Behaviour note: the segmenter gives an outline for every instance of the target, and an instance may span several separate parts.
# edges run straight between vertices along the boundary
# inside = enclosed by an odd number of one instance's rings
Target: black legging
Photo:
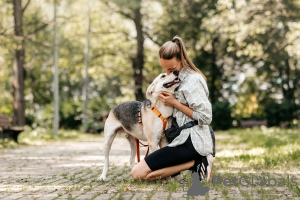
[[[182,144],[175,147],[170,147],[166,146],[162,148],[157,150],[146,157],[145,160],[150,169],[153,171],[163,168],[164,168],[188,162],[194,160],[201,159],[203,156],[200,155],[195,149],[192,143],[190,135],[189,135],[188,139]]]
[[[190,135],[189,135],[187,140],[181,145],[179,145],[175,147],[169,147],[167,146],[160,149],[159,149],[146,157],[145,160],[150,169],[153,171],[163,168],[172,166],[188,162],[194,160],[195,160],[195,162],[194,166],[189,169],[190,170],[196,171],[198,163],[201,163],[201,159],[205,156],[201,156],[195,149],[192,143]],[[209,126],[210,133],[212,138],[213,146],[213,157],[215,157],[215,137],[213,129]]]

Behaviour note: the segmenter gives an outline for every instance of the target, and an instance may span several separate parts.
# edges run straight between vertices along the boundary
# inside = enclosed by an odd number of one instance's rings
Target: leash
[[[142,143],[136,138],[135,137],[137,152],[137,161],[140,162],[140,144],[144,147],[148,147],[147,150],[145,157],[148,156],[149,150],[149,145],[146,145]],[[167,122],[169,118],[164,118],[160,112],[151,104],[151,109],[161,120],[162,118],[163,124],[163,132],[166,128]],[[141,116],[141,109],[138,110],[138,115],[139,119],[138,122],[140,125],[143,131],[143,128]],[[163,135],[162,137],[164,137]]]

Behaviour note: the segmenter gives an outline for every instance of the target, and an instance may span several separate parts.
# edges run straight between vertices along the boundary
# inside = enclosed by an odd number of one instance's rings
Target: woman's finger
[[[162,92],[161,94],[165,96],[170,96],[170,93],[166,92]]]
[[[163,100],[164,98],[165,100],[165,96],[161,94],[160,93],[159,98]]]

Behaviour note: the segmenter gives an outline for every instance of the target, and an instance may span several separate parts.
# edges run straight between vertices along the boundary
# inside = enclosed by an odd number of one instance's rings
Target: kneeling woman
[[[143,160],[134,166],[131,172],[132,177],[136,180],[145,179],[152,181],[179,173],[180,171],[187,170],[198,171],[200,178],[207,177],[207,181],[210,179],[212,167],[214,160],[214,136],[212,131],[209,126],[212,119],[212,109],[211,104],[208,99],[209,93],[205,77],[201,71],[192,63],[188,56],[183,42],[180,37],[174,37],[172,41],[169,41],[163,44],[159,51],[159,62],[167,74],[175,71],[179,71],[179,77],[181,83],[178,89],[175,93],[175,98],[172,94],[165,92],[161,93],[159,97],[163,101],[165,105],[170,105],[174,107],[173,118],[175,118],[179,126],[194,120],[198,120],[198,125],[192,127],[181,131],[180,135],[175,138],[170,144],[152,153]]]

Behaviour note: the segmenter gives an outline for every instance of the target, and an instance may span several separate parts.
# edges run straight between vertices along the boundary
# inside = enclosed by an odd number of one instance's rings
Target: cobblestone
[[[136,187],[131,185],[130,170],[128,165],[130,154],[130,148],[128,143],[125,139],[116,137],[111,150],[110,159],[111,166],[107,178],[113,181],[107,182],[96,181],[101,173],[104,161],[102,147],[104,139],[99,137],[88,140],[82,141],[48,143],[43,145],[27,146],[22,146],[12,149],[0,149],[0,172],[1,176],[0,183],[0,199],[31,199],[41,199],[45,200],[64,199],[94,199],[98,200],[113,199],[126,199],[130,200],[147,199],[183,199],[185,192],[180,188],[174,192],[170,192],[159,187],[153,187],[154,183],[146,189]],[[211,187],[209,193],[205,196],[197,196],[190,199],[247,199],[240,193],[238,189],[234,191],[230,190],[224,195],[222,191],[218,191]],[[288,188],[278,188],[276,197],[293,198],[296,199]],[[141,150],[142,158],[147,150],[143,148]],[[256,199],[255,194],[252,198]]]

